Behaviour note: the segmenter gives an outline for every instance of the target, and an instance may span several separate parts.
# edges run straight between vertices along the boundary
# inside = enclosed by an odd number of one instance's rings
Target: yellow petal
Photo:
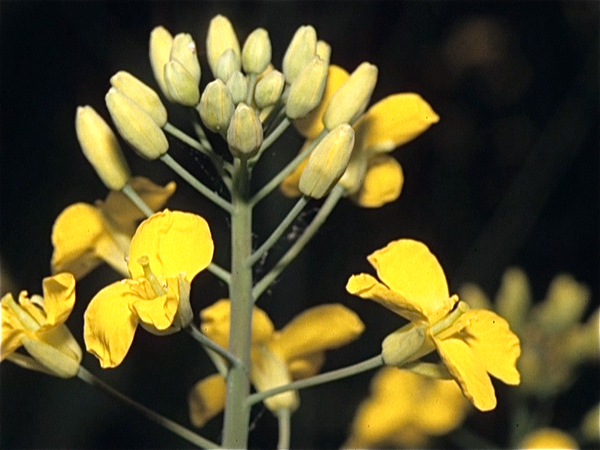
[[[167,280],[167,294],[159,296],[151,296],[151,298],[139,298],[132,302],[131,308],[137,315],[141,322],[154,328],[159,331],[165,330],[171,326],[177,312],[179,304],[179,284],[177,279],[171,278]],[[151,290],[148,280],[141,278],[137,282],[147,284],[145,291]]]
[[[229,341],[229,332],[231,312],[231,305],[229,299],[221,299],[210,306],[202,310],[200,314],[201,322],[201,329],[204,334],[223,347],[227,349]],[[274,331],[274,327],[266,312],[254,306],[252,318],[252,343],[258,343],[265,342],[271,339]]]
[[[214,374],[196,383],[190,392],[188,400],[190,420],[195,427],[202,427],[209,420],[217,415],[224,409],[226,397],[226,383],[222,376],[218,374]]]
[[[351,198],[362,207],[371,208],[377,208],[396,200],[399,196],[403,187],[404,179],[402,168],[398,162],[392,157],[385,155],[379,155],[369,159],[367,169],[360,190]]]
[[[375,301],[391,311],[411,321],[427,321],[428,317],[422,307],[418,304],[411,302],[399,293],[391,290],[386,286],[380,283],[373,277],[367,274],[360,274],[351,276],[346,286],[346,290],[351,294],[356,295],[364,299],[369,299]]]
[[[292,381],[291,375],[288,369],[286,362],[277,355],[269,350],[269,348],[262,344],[257,344],[252,347],[252,362],[250,370],[250,378],[257,391],[265,391],[280,386],[288,384]],[[286,409],[295,410],[299,404],[299,400],[297,391],[287,391],[267,398],[263,401],[266,407],[274,412],[280,409]]]
[[[368,256],[368,260],[376,270],[380,280],[392,290],[399,294],[409,302],[418,306],[429,320],[430,324],[433,324],[446,315],[452,308],[455,302],[450,298],[447,283],[443,270],[435,256],[430,251],[424,243],[410,239],[403,239],[392,242]]]
[[[281,182],[280,189],[283,194],[288,197],[297,197],[302,195],[302,194],[299,188],[299,182],[302,174],[308,162],[309,157],[307,157]],[[313,142],[311,140],[307,140],[304,144],[300,150],[300,153],[309,145]]]
[[[439,117],[433,110],[430,105],[417,94],[413,93],[402,93],[388,96],[376,103],[364,114],[358,120],[353,126],[356,132],[356,147],[372,152],[388,152],[406,143],[420,135],[433,124],[439,122]]]
[[[294,120],[294,125],[299,133],[307,139],[313,139],[319,135],[324,128],[324,125],[322,121],[324,113],[329,103],[329,101],[333,95],[349,77],[349,73],[337,65],[330,65],[328,69],[328,77],[320,104],[303,118]]]
[[[7,293],[2,299],[0,303],[1,311],[1,326],[0,349],[1,350],[0,361],[2,361],[8,356],[21,346],[21,339],[24,333],[24,327],[8,303],[10,301],[14,302],[13,294]]]
[[[318,374],[325,361],[325,352],[317,352],[312,354],[303,356],[303,357],[288,361],[288,369],[293,379],[295,380],[307,378]]]
[[[108,234],[102,215],[98,209],[85,203],[78,203],[65,208],[57,218],[53,226],[51,239],[54,247],[51,263],[53,272],[64,271],[71,272],[77,278],[81,278],[102,262],[96,253],[95,249],[101,239],[105,238]]]
[[[482,411],[488,411],[496,408],[496,399],[494,390],[491,380],[484,367],[473,353],[470,347],[460,338],[453,337],[443,340],[435,339],[435,343],[439,353],[449,371],[461,387],[463,393],[474,405],[478,409]]]
[[[527,435],[520,443],[518,447],[520,449],[578,449],[579,447],[575,439],[563,431],[558,429],[548,428],[541,428]]]
[[[44,305],[44,310],[46,314],[46,318],[45,323],[42,327],[43,330],[56,326],[65,322],[73,309],[75,301],[75,279],[73,275],[65,272],[43,279]]]
[[[477,359],[485,368],[488,373],[507,384],[518,385],[520,381],[520,375],[516,367],[517,360],[521,352],[519,339],[510,329],[507,321],[490,310],[468,310],[456,322],[466,322],[465,330],[461,334]]]
[[[358,316],[352,311],[340,304],[328,304],[307,309],[289,322],[268,345],[277,354],[286,361],[290,361],[299,357],[321,351],[340,347],[356,339],[364,329],[364,325]]]
[[[120,191],[111,191],[108,195],[105,201],[99,200],[95,202],[96,206],[100,209],[120,233],[133,236],[139,221],[146,217],[131,201],[127,196]],[[160,209],[172,195],[176,188],[176,182],[170,182],[163,187],[154,183],[149,179],[142,177],[134,177],[130,179],[129,184],[133,189],[153,211]]]
[[[166,278],[177,277],[179,273],[185,272],[187,281],[191,281],[197,274],[208,266],[212,260],[214,250],[214,246],[208,224],[202,217],[189,213],[165,210],[152,216],[140,224],[131,242],[128,266],[133,279],[143,276],[144,272],[137,260],[143,256],[148,256],[151,270],[156,274]]]
[[[122,362],[132,343],[138,322],[136,314],[130,310],[130,305],[139,298],[136,290],[138,283],[132,280],[123,280],[114,283],[104,288],[93,297],[84,314],[84,340],[88,351],[96,356],[100,361],[101,367],[106,368],[116,367]]]

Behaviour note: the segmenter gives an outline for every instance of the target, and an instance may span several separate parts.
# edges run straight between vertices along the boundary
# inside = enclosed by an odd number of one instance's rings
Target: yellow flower
[[[128,276],[128,271],[125,256],[138,221],[145,216],[121,191],[111,191],[104,202],[99,200],[94,205],[79,203],[71,205],[61,212],[54,224],[51,237],[54,248],[51,262],[52,272],[68,271],[78,280],[105,261],[124,276]],[[161,208],[177,187],[173,181],[163,187],[156,185],[146,178],[136,176],[130,180],[130,185],[153,210]]]
[[[439,122],[439,117],[425,100],[415,93],[397,93],[389,96],[374,104],[352,124],[356,137],[354,149],[345,173],[339,182],[353,201],[362,207],[376,208],[397,199],[400,194],[404,180],[401,167],[396,160],[387,154],[396,148],[412,140],[424,132],[433,124]],[[327,105],[337,90],[342,86],[349,76],[346,70],[331,64],[321,103],[307,117],[294,121],[296,128],[307,139],[306,146],[324,129],[323,118]],[[301,195],[298,189],[299,180],[305,164],[301,164],[284,181],[281,188],[284,194],[291,196]]]
[[[131,241],[129,252],[128,266],[131,278],[118,281],[102,289],[91,301],[84,315],[84,338],[87,350],[98,358],[103,369],[120,365],[131,345],[138,322],[147,330],[156,334],[166,334],[177,331],[188,324],[193,315],[189,303],[190,281],[212,261],[214,247],[209,227],[202,217],[188,213],[166,210],[152,216],[140,224]]]
[[[442,268],[436,258],[423,243],[408,239],[393,241],[367,258],[376,270],[380,281],[368,274],[352,275],[346,287],[349,293],[375,301],[412,322],[407,328],[421,327],[425,330],[426,339],[421,350],[416,353],[414,359],[436,349],[448,370],[460,386],[464,394],[479,410],[486,411],[496,407],[496,398],[489,374],[512,386],[520,383],[520,375],[516,368],[516,362],[520,354],[519,338],[510,330],[507,321],[489,310],[469,309],[456,295],[450,296],[446,279]]]
[[[75,279],[71,273],[61,273],[43,279],[43,296],[35,295],[30,298],[25,290],[20,293],[18,305],[10,293],[5,295],[1,301],[1,352],[0,361],[7,359],[23,367],[48,373],[64,378],[76,376],[82,357],[82,352],[77,342],[64,324],[73,309],[75,300]],[[15,352],[22,345],[33,358]]]
[[[385,367],[376,374],[371,383],[371,395],[359,405],[353,421],[350,436],[342,448],[368,448],[389,446],[411,448],[420,448],[426,445],[430,436],[438,436],[446,434],[460,425],[471,407],[453,380],[438,380],[389,367]]]
[[[518,447],[521,449],[579,449],[577,442],[568,434],[561,430],[550,428],[541,428],[527,435],[521,442]]]
[[[319,371],[325,359],[325,351],[345,345],[358,337],[364,329],[364,325],[355,313],[339,304],[328,304],[311,308],[298,315],[280,331],[275,331],[272,323],[266,313],[255,306],[253,312],[250,379],[258,391],[263,391],[314,375]],[[219,375],[213,375],[197,383],[191,391],[189,401],[191,422],[198,427],[203,426],[207,421],[221,412],[225,401],[225,380]],[[226,348],[228,344],[230,317],[230,300],[221,300],[201,312],[201,328],[204,334],[219,344]],[[297,391],[289,391],[264,399],[265,404],[273,413],[282,408],[296,409],[299,402]]]

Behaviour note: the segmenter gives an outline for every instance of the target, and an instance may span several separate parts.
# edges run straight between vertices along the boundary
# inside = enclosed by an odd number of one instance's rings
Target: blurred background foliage
[[[403,323],[377,305],[349,296],[343,287],[351,274],[369,269],[365,256],[396,238],[409,237],[423,240],[438,257],[447,274],[452,293],[465,281],[477,283],[492,297],[507,265],[522,266],[531,281],[535,300],[543,298],[551,278],[566,271],[593,290],[587,315],[598,306],[599,285],[598,2],[63,2],[3,1],[0,5],[0,73],[1,155],[0,254],[2,265],[2,291],[41,293],[41,279],[49,274],[52,221],[68,204],[105,198],[107,191],[79,149],[74,130],[75,107],[89,103],[108,119],[104,98],[111,74],[125,69],[156,88],[147,57],[149,32],[160,23],[173,33],[190,32],[198,43],[203,87],[209,80],[204,44],[208,23],[215,14],[224,14],[232,21],[241,42],[256,26],[268,29],[273,45],[273,60],[277,68],[296,27],[310,23],[333,48],[331,61],[351,71],[365,59],[380,68],[373,102],[395,92],[420,92],[442,119],[421,137],[393,153],[404,167],[406,181],[400,200],[377,210],[361,209],[343,200],[317,236],[259,303],[279,328],[304,308],[326,302],[340,302],[356,310],[368,327],[359,341],[329,355],[324,371],[376,355],[382,338]],[[185,448],[188,444],[77,380],[52,379],[5,363],[1,367],[1,448]],[[185,333],[159,339],[140,330],[125,363],[117,369],[102,372],[93,356],[85,354],[83,364],[115,387],[170,418],[188,426],[187,393],[195,382],[213,371],[206,356]],[[301,407],[293,416],[292,447],[335,448],[343,443],[356,406],[366,396],[371,372],[353,378],[301,392]],[[229,224],[222,214],[159,163],[144,161],[125,149],[133,172],[163,184],[174,178],[179,189],[167,206],[201,213],[211,224],[216,244],[215,261],[227,265]],[[553,425],[565,429],[576,426],[584,412],[599,400],[598,366],[585,367],[578,382],[556,401]],[[498,384],[499,406],[493,413],[471,415],[466,425],[501,445],[506,445],[508,397],[512,389]],[[76,308],[67,324],[82,344],[82,315],[89,300],[101,287],[121,277],[103,266],[78,283]],[[302,141],[291,129],[257,167],[257,187],[292,158]],[[275,193],[256,210],[257,242],[261,242],[294,202]],[[261,407],[254,407],[250,445],[272,448],[276,442],[276,420]],[[226,295],[226,288],[206,272],[195,279],[192,304],[195,312]],[[192,150],[171,138],[171,153],[209,185],[218,186],[209,164]],[[185,109],[169,104],[169,121],[191,132]],[[290,242],[316,211],[316,202],[285,237]],[[268,255],[263,272],[273,264],[289,242],[283,242]],[[217,440],[221,419],[213,420],[202,433]],[[438,445],[456,445],[444,439]]]

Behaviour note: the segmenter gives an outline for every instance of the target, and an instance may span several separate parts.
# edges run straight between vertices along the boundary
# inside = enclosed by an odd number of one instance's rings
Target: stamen
[[[144,271],[144,276],[150,283],[153,290],[157,296],[161,296],[166,294],[166,290],[160,283],[155,275],[152,271],[150,267],[150,262],[148,256],[145,255],[140,257],[137,261],[142,267]]]
[[[445,317],[436,323],[431,327],[431,331],[433,335],[436,335],[443,331],[447,329],[454,324],[463,313],[470,309],[467,303],[463,301],[459,301],[455,308]]]

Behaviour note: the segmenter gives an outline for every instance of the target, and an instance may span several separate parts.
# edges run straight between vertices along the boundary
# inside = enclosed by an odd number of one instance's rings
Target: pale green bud
[[[588,410],[583,418],[579,427],[581,434],[587,442],[597,442],[600,434],[600,404],[596,404],[595,406]]]
[[[325,136],[312,152],[300,178],[299,185],[299,190],[304,194],[318,199],[324,196],[339,180],[346,168],[354,145],[355,138],[354,131],[350,125],[346,124],[341,124]]]
[[[231,49],[227,49],[218,60],[215,76],[221,80],[226,83],[230,77],[235,71],[239,71],[241,68],[241,63],[238,55]]]
[[[319,56],[314,56],[306,66],[304,67],[290,87],[289,95],[286,104],[286,116],[291,119],[296,119],[304,117],[311,111],[318,106],[322,98],[327,79],[328,71],[328,66]]]
[[[198,85],[193,77],[178,60],[170,60],[165,66],[165,79],[167,86],[167,88],[173,101],[186,106],[194,106],[198,104],[200,99],[200,93]]]
[[[239,43],[232,26],[229,20],[225,17],[221,15],[217,15],[211,20],[208,31],[206,43],[207,57],[213,75],[217,76],[216,71],[218,62],[223,53],[228,49],[232,49],[239,58],[240,56],[240,48]]]
[[[241,102],[236,108],[229,125],[227,132],[227,140],[231,153],[236,157],[246,159],[256,155],[263,141],[263,132],[262,125],[254,109]]]
[[[270,39],[267,31],[262,28],[256,28],[247,38],[242,49],[242,65],[245,72],[259,74],[265,70],[271,61],[272,53],[272,48]]]
[[[229,124],[235,108],[232,96],[229,90],[222,80],[216,79],[208,84],[201,96],[200,103],[197,107],[199,113],[202,121],[207,128],[214,132],[218,133],[225,132]]]
[[[329,65],[330,61],[331,52],[332,50],[330,45],[326,42],[322,40],[318,40],[316,46],[316,55],[318,56]]]
[[[167,152],[169,145],[165,135],[148,113],[147,113],[132,100],[117,89],[112,87],[108,92],[105,98],[106,103],[113,122],[121,135],[136,151],[141,156],[148,159],[155,159],[163,155]]]
[[[277,70],[273,70],[259,80],[255,87],[254,98],[258,107],[262,109],[268,106],[275,104],[282,94],[285,83],[285,79],[283,74]]]
[[[382,343],[382,356],[385,364],[391,366],[401,366],[413,357],[422,347],[425,341],[425,333],[422,327],[410,324],[392,333],[385,338]]]
[[[310,60],[316,55],[316,30],[311,26],[301,26],[295,33],[284,55],[282,66],[283,73],[287,82],[291,84]]]
[[[169,61],[173,42],[173,37],[163,26],[157,26],[152,31],[150,35],[149,50],[149,57],[154,76],[161,90],[167,99],[171,100],[164,78],[164,66]]]
[[[125,71],[120,71],[111,77],[110,82],[112,86],[116,88],[130,98],[150,115],[157,124],[161,128],[167,123],[167,111],[156,92],[134,76]]]
[[[498,291],[495,302],[497,312],[509,322],[512,329],[517,333],[521,331],[522,327],[526,320],[532,301],[532,297],[528,280],[526,274],[520,268],[510,268],[503,274],[499,290]]]
[[[190,34],[180,33],[174,38],[170,55],[170,60],[176,60],[188,71],[195,81],[196,85],[200,84],[201,74],[201,68],[198,60],[196,44]]]
[[[101,116],[91,107],[91,106],[77,107],[75,125],[78,140],[85,156],[94,168],[105,185],[112,190],[121,190],[128,182],[131,177],[130,170],[122,152],[116,136]]]
[[[230,90],[234,104],[238,104],[245,101],[247,96],[248,90],[248,84],[245,76],[238,70],[233,73],[229,78],[226,84],[227,88]]]
[[[341,87],[335,93],[331,99],[325,112],[323,118],[323,122],[326,128],[330,130],[342,123],[352,123],[363,113],[369,102],[377,80],[378,68],[373,65],[366,62],[360,64]]]

